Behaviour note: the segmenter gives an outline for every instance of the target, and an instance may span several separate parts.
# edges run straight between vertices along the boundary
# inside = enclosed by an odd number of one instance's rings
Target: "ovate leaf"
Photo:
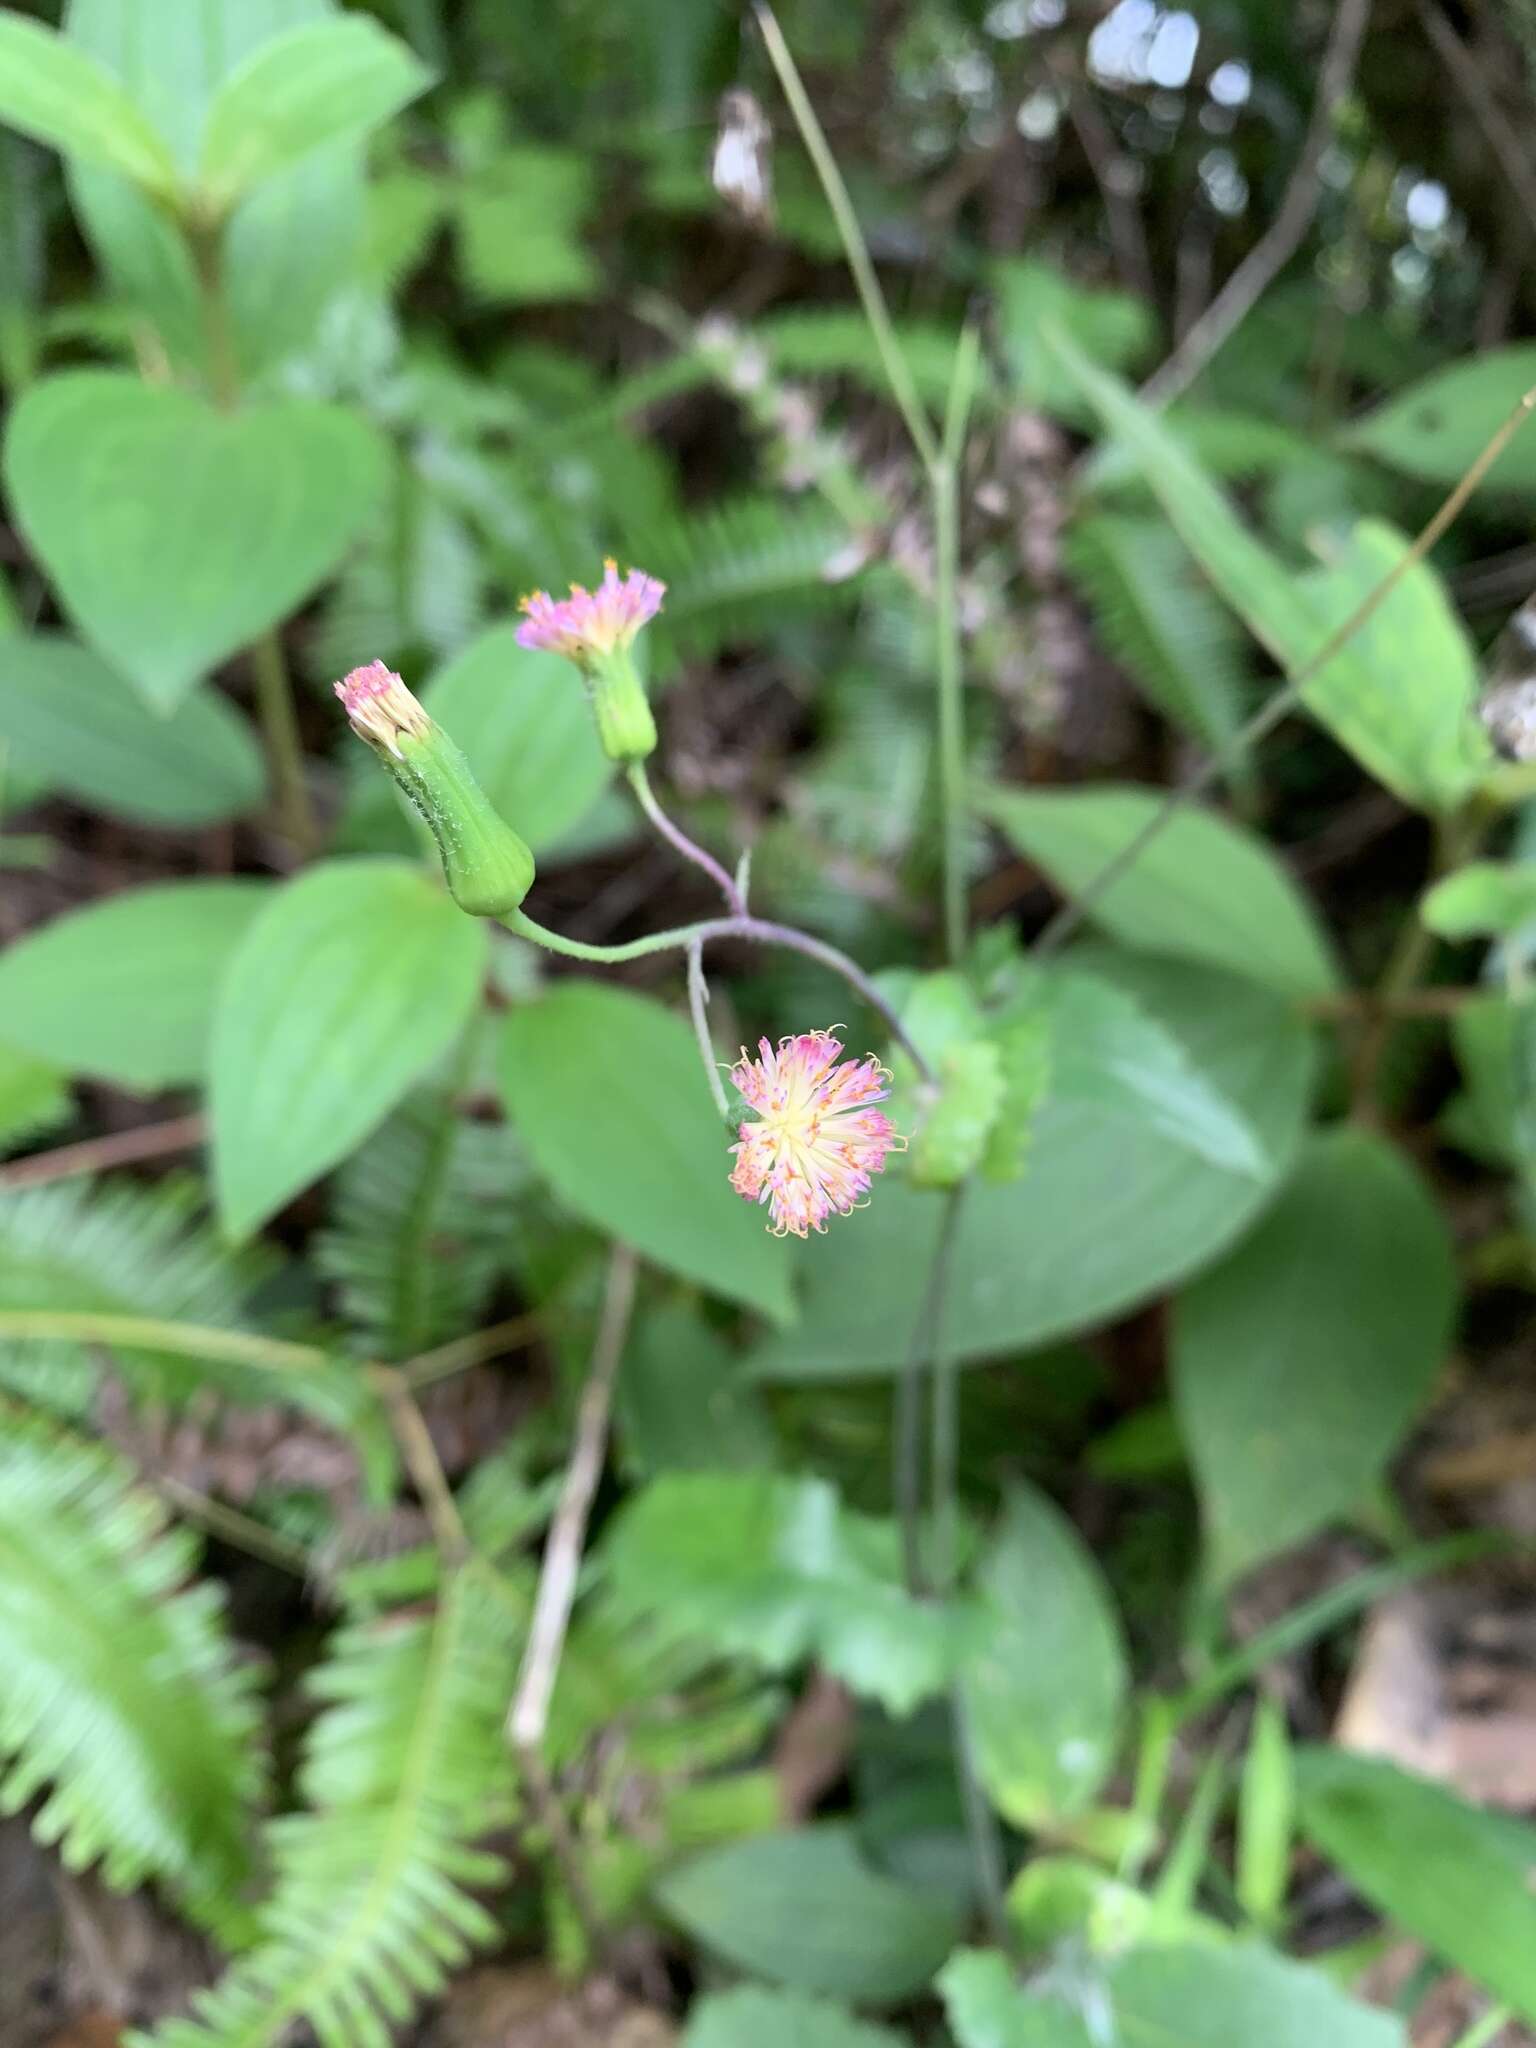
[[[1123,1634],[1102,1574],[1074,1528],[1046,1497],[1022,1486],[1012,1495],[1001,1527],[979,1562],[975,1583],[983,1605],[981,1638],[962,1669],[963,1696],[981,1781],[998,1810],[1015,1825],[1041,1829],[1082,1811],[1098,1793],[1115,1760],[1129,1676]]]
[[[1374,564],[1382,569],[1373,584],[1398,562],[1405,548],[1387,529],[1368,527],[1352,541],[1344,572],[1311,579],[1293,573],[1247,529],[1236,509],[1164,422],[1115,379],[1097,370],[1058,333],[1047,337],[1108,428],[1135,457],[1173,526],[1218,591],[1282,668],[1293,677],[1310,671],[1312,662],[1368,593],[1364,578]],[[1419,562],[1402,574],[1366,628],[1353,634],[1303,690],[1306,702],[1364,765],[1407,800],[1432,809],[1448,808],[1470,785],[1471,740],[1464,728],[1467,705],[1464,646],[1433,572]],[[1422,647],[1414,643],[1420,631],[1430,636]]]
[[[364,420],[339,408],[295,401],[254,406],[230,416],[183,391],[149,387],[125,375],[81,370],[46,379],[29,389],[11,415],[5,449],[5,475],[23,526],[85,638],[157,708],[170,711],[205,671],[285,617],[331,573],[368,516],[384,475],[379,442]]]
[[[1358,1506],[1430,1389],[1444,1359],[1457,1294],[1452,1253],[1441,1214],[1402,1157],[1383,1140],[1357,1130],[1342,1130],[1314,1139],[1269,1215],[1229,1259],[1188,1288],[1176,1306],[1172,1368],[1178,1409],[1197,1474],[1213,1568],[1226,1580]]]
[[[1270,849],[1252,834],[1209,812],[1185,805],[1154,836],[1126,871],[1090,903],[1091,920],[1128,945],[1217,965],[1292,995],[1315,996],[1337,988],[1337,968],[1312,910]],[[988,790],[980,805],[1021,853],[1039,864],[1067,897],[1085,892],[1158,814],[1163,800],[1160,793],[1128,786],[1099,786],[1079,791]]]
[[[259,46],[223,83],[207,112],[198,177],[201,202],[212,214],[221,214],[253,185],[292,167],[323,145],[360,139],[425,90],[431,76],[402,42],[366,16],[346,15],[301,24]]]
[[[1476,656],[1438,576],[1421,561],[1410,566],[1351,639],[1347,656],[1334,658],[1303,685],[1302,701],[1356,759],[1407,803],[1434,810],[1450,810],[1462,802],[1493,760],[1491,743],[1472,711],[1477,692]],[[1308,591],[1328,626],[1341,627],[1388,576],[1400,570],[1409,542],[1381,521],[1360,521],[1336,559],[1307,579]]]
[[[1520,862],[1475,861],[1442,878],[1426,894],[1421,905],[1421,919],[1429,929],[1448,939],[1509,936],[1536,920],[1536,864]]]
[[[844,1509],[827,1481],[734,1472],[728,1475],[672,1474],[654,1480],[622,1509],[605,1551],[609,1585],[622,1610],[779,1672],[813,1656],[856,1691],[901,1714],[943,1687],[954,1668],[961,1624],[943,1605],[915,1600],[902,1585],[900,1551],[895,1528]]]
[[[963,1951],[944,1970],[940,1986],[958,2048],[1099,2048],[1108,2040],[1134,2048],[1292,2048],[1407,2048],[1404,2027],[1397,2017],[1353,2001],[1324,1975],[1253,1944],[1193,1944],[1177,1947],[1136,1949],[1107,1965],[1100,1976],[1033,1988],[1019,1983],[1005,1957],[995,1951]]]
[[[1261,1178],[1216,1167],[1148,1122],[1108,1114],[1091,1101],[1045,1100],[1034,1122],[1025,1177],[1006,1186],[973,1185],[964,1196],[947,1294],[945,1340],[962,1359],[1024,1351],[1118,1314],[1207,1262],[1242,1233],[1267,1200],[1297,1138],[1310,1075],[1310,1036],[1285,1002],[1252,983],[1179,963],[1085,949],[1084,964],[1125,990],[1181,1043],[1191,1065],[1251,1125],[1266,1165]],[[798,1260],[804,1274],[803,1319],[795,1331],[768,1339],[752,1357],[753,1370],[764,1379],[837,1378],[898,1368],[907,1355],[940,1223],[940,1203],[887,1177],[866,1209],[805,1248]]]
[[[536,1165],[571,1210],[671,1271],[783,1320],[790,1313],[789,1266],[786,1249],[766,1232],[763,1213],[734,1194],[728,1184],[731,1136],[713,1110],[693,1036],[682,1018],[653,1002],[606,984],[569,980],[507,1017],[500,1071],[509,1114]]]
[[[7,9],[0,12],[0,121],[76,159],[117,171],[160,200],[173,199],[177,189],[176,168],[165,142],[108,70],[54,31]]]
[[[160,825],[191,827],[222,820],[252,808],[261,799],[265,778],[260,753],[249,723],[225,697],[213,691],[187,699],[169,718],[152,711],[97,654],[58,634],[0,638],[0,735],[12,767],[113,815]]]
[[[223,979],[214,1022],[210,1086],[214,1179],[220,1212],[228,1234],[242,1237],[344,1156],[388,1114],[411,1084],[452,1045],[477,1000],[489,943],[483,922],[460,915],[450,899],[407,862],[359,860],[313,867],[274,898],[250,929]]]
[[[1298,1758],[1301,1830],[1379,1910],[1449,1964],[1461,1970],[1530,2023],[1536,2023],[1536,1902],[1530,1875],[1536,1867],[1536,1829],[1505,1815],[1481,1811],[1448,1789],[1408,1774],[1392,1763],[1338,1750],[1304,1750]]]
[[[1483,352],[1435,372],[1399,391],[1348,431],[1348,446],[1376,457],[1402,473],[1448,486],[1458,482],[1536,380],[1536,346],[1527,345]],[[1536,438],[1528,421],[1495,463],[1481,486],[1484,490],[1536,491]]]
[[[65,1068],[145,1092],[200,1080],[204,1070],[215,993],[227,965],[272,892],[270,885],[254,880],[197,880],[149,885],[67,913],[13,944],[0,959],[0,1014],[9,1041]]]
[[[907,2038],[877,2024],[859,2020],[841,2006],[802,1994],[744,1987],[698,1999],[691,2010],[681,2048],[905,2048]]]
[[[690,1861],[666,1878],[657,1891],[666,1913],[704,1946],[739,1967],[771,1981],[805,1991],[872,2004],[896,2003],[922,1989],[950,1951],[959,1932],[958,1916],[942,1896],[916,1890],[876,1873],[861,1859],[849,1830],[825,1826],[738,1842]]]

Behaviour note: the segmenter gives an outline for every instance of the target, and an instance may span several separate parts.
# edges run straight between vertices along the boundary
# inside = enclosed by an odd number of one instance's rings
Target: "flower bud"
[[[459,907],[473,916],[500,917],[519,907],[534,880],[535,863],[526,843],[497,815],[457,745],[431,718],[399,678],[377,661],[353,671],[334,686],[355,733],[373,749],[430,829],[437,844],[447,885]]]
[[[543,590],[521,600],[525,618],[516,635],[522,647],[558,653],[578,666],[587,685],[605,754],[617,762],[632,763],[645,759],[657,745],[657,731],[631,649],[636,634],[659,611],[666,585],[636,569],[620,579],[615,562],[608,560],[602,582],[593,592],[573,584],[569,598],[556,600]]]

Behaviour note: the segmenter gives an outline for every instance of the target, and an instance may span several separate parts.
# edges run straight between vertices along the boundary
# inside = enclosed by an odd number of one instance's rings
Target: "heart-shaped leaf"
[[[406,861],[364,860],[320,864],[281,891],[253,924],[222,982],[214,1023],[210,1075],[215,1190],[226,1232],[241,1237],[347,1154],[394,1107],[414,1080],[449,1049],[476,1000],[487,956],[486,926],[461,914],[446,895]]]
[[[149,388],[119,373],[82,371],[39,382],[15,407],[5,447],[6,480],[23,527],[82,632],[156,707],[170,711],[205,672],[286,616],[329,575],[372,510],[384,476],[382,450],[371,427],[343,409],[293,400],[225,416],[188,392]]]

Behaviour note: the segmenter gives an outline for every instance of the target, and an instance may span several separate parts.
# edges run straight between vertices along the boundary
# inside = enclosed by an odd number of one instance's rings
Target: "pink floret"
[[[822,1231],[832,1213],[848,1214],[870,1190],[873,1175],[882,1171],[888,1153],[905,1145],[886,1113],[867,1106],[888,1096],[889,1074],[873,1059],[840,1063],[844,1046],[831,1032],[819,1031],[785,1037],[776,1048],[761,1038],[757,1060],[743,1053],[730,1078],[761,1120],[741,1123],[730,1185],[746,1199],[767,1204],[774,1233],[805,1237],[811,1229]]]
[[[660,610],[667,586],[659,580],[633,568],[622,579],[613,560],[606,561],[603,579],[593,592],[574,584],[568,597],[557,600],[543,590],[522,599],[523,623],[517,628],[517,642],[527,648],[553,652],[579,662],[593,654],[605,654],[628,644],[638,631]]]

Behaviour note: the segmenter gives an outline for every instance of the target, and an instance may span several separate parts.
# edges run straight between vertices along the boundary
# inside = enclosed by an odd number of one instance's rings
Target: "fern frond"
[[[725,502],[660,528],[649,543],[646,564],[668,584],[668,601],[655,630],[687,653],[707,654],[733,641],[759,640],[793,618],[850,605],[861,594],[858,580],[828,582],[827,571],[848,544],[848,527],[828,507],[803,499],[788,504],[775,498],[749,496]]]
[[[354,1156],[339,1177],[333,1221],[316,1243],[318,1269],[339,1287],[342,1312],[373,1355],[400,1359],[472,1327],[507,1263],[512,1246],[515,1192],[521,1176],[514,1142],[506,1126],[475,1123],[459,1115],[442,1095],[425,1095],[409,1103]]]
[[[108,1883],[130,1890],[152,1876],[172,1885],[195,1915],[228,1931],[239,1925],[238,1896],[248,1870],[248,1818],[263,1789],[264,1768],[249,1672],[234,1665],[216,1587],[191,1581],[198,1549],[113,1453],[70,1437],[8,1402],[0,1408],[0,1808],[14,1812],[49,1787],[32,1825],[75,1868],[99,1861]]]
[[[272,1271],[272,1256],[258,1249],[232,1250],[201,1217],[201,1190],[189,1177],[146,1188],[127,1180],[74,1181],[0,1194],[0,1310],[94,1312],[230,1331],[243,1326],[253,1288]],[[369,1397],[365,1385],[344,1365],[279,1377],[252,1364],[206,1355],[113,1346],[113,1360],[133,1392],[176,1405],[206,1387],[245,1404],[287,1399],[336,1424],[352,1423]],[[61,1414],[81,1414],[97,1382],[99,1365],[81,1344],[22,1342],[0,1337],[0,1384]]]
[[[858,308],[841,306],[825,308],[798,307],[765,317],[752,325],[749,337],[765,348],[776,373],[792,376],[843,376],[856,382],[874,398],[890,401],[890,381],[867,320]],[[902,321],[895,324],[897,340],[919,394],[941,411],[952,381],[958,333],[936,322]]]
[[[501,1723],[515,1674],[517,1620],[482,1568],[473,1566],[447,1581],[435,1611],[347,1624],[311,1684],[326,1705],[309,1736],[299,1787],[312,1809],[280,1818],[268,1830],[277,1883],[260,1913],[261,1937],[215,1988],[195,1998],[196,2018],[167,2023],[152,2036],[153,2048],[273,2048],[299,2019],[309,2023],[324,2048],[383,2048],[390,2031],[497,1930],[489,1913],[469,1894],[504,1877],[502,1862],[472,1845],[512,1811],[513,1777]]]
[[[1218,755],[1228,758],[1245,714],[1248,687],[1244,635],[1233,617],[1199,578],[1182,543],[1162,521],[1101,514],[1080,522],[1070,534],[1065,555],[1071,574],[1090,600],[1096,623],[1108,648],[1159,711]]]

